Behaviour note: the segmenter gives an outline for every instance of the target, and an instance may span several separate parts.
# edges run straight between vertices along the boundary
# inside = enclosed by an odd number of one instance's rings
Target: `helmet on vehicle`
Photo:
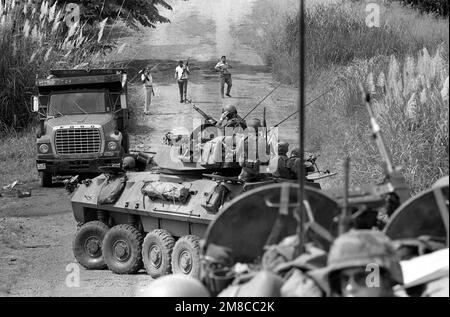
[[[300,148],[296,147],[297,148],[294,148],[291,152],[290,156],[293,157],[300,157]]]
[[[235,106],[233,105],[226,105],[223,110],[229,113],[230,114],[237,114],[237,110]]]
[[[154,281],[149,285],[137,291],[137,295],[141,297],[210,297],[209,293],[205,286],[197,279],[183,274],[175,274],[171,275],[167,275],[159,278]]]
[[[389,275],[391,280],[399,284],[403,284],[403,277],[399,258],[395,251],[392,241],[383,233],[370,230],[351,230],[337,238],[333,243],[329,253],[325,278],[331,287],[331,276],[344,269],[359,267],[365,267],[369,264],[374,264],[385,270]]]
[[[261,127],[262,125],[261,126],[261,121],[259,119],[255,118],[248,120],[247,123],[247,128],[251,128],[256,129]]]
[[[125,170],[129,170],[135,168],[136,164],[136,162],[134,158],[130,156],[127,156],[123,158],[122,167]]]
[[[281,155],[286,155],[289,149],[289,143],[285,142],[279,142],[278,145],[278,154]]]

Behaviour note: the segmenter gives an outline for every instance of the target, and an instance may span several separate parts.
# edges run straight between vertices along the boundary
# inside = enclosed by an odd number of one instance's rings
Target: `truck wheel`
[[[199,278],[200,274],[200,269],[201,265],[200,260],[200,247],[199,238],[194,235],[188,235],[180,238],[175,244],[172,254],[172,270],[174,274],[181,273],[195,278]]]
[[[103,240],[103,252],[106,264],[111,271],[118,274],[129,274],[136,273],[142,266],[142,246],[143,238],[141,233],[137,229],[130,225],[125,224],[121,224],[110,229]]]
[[[52,185],[52,174],[47,172],[40,172],[40,175],[41,187],[51,187]]]
[[[176,240],[171,236],[169,232],[165,230],[156,229],[146,235],[142,248],[142,255],[144,266],[147,272],[151,277],[156,278],[166,275],[171,273],[171,255]]]
[[[106,265],[102,253],[102,242],[109,228],[107,225],[99,221],[91,221],[80,226],[75,235],[73,242],[73,252],[75,257],[80,264],[87,269],[95,270],[96,269],[105,269]]]

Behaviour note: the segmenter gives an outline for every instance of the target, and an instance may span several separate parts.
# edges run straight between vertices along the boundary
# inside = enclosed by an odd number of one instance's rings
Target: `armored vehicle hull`
[[[244,191],[244,187],[237,182],[199,178],[187,175],[180,176],[148,172],[133,172],[114,175],[103,174],[80,185],[72,197],[72,205],[75,219],[80,225],[75,237],[73,247],[75,256],[82,265],[89,269],[110,268],[113,272],[124,274],[137,272],[143,265],[151,276],[158,277],[172,272],[198,276],[200,267],[200,250],[199,239],[204,236],[208,225],[222,206]]]

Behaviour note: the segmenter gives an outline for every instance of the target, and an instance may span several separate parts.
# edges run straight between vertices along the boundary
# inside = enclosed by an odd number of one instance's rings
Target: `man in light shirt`
[[[149,111],[152,98],[152,94],[154,96],[153,84],[153,80],[150,67],[146,67],[145,71],[143,72],[141,76],[141,80],[144,86],[145,96],[145,103],[144,114],[147,115],[150,113]]]
[[[189,69],[188,64],[184,65],[183,61],[179,60],[178,65],[175,70],[175,78],[177,81],[179,87],[180,97],[180,103],[182,103],[187,100],[187,92],[188,76],[190,72]]]
[[[221,95],[223,99],[224,97],[224,90],[225,82],[227,85],[227,91],[226,96],[231,97],[230,93],[231,91],[232,83],[231,74],[229,71],[230,68],[233,68],[228,64],[226,60],[226,56],[222,56],[221,59],[215,67],[216,70],[220,71],[221,87]]]

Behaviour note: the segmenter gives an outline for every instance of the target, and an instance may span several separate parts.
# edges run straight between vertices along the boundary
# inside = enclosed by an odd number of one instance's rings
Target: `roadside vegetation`
[[[372,92],[377,119],[381,125],[388,145],[392,152],[394,163],[402,167],[405,176],[414,193],[427,188],[436,180],[449,173],[449,141],[448,137],[449,117],[448,90],[449,42],[448,17],[439,17],[434,13],[423,13],[390,1],[382,7],[380,27],[368,28],[365,22],[366,15],[363,4],[359,2],[344,1],[337,3],[308,7],[305,23],[306,29],[307,101],[333,89],[307,108],[307,141],[309,149],[321,152],[320,163],[339,173],[328,186],[342,186],[343,159],[348,154],[351,158],[351,180],[353,186],[380,182],[383,177],[381,159],[370,136],[369,120],[366,108],[362,105],[358,87],[360,82]],[[255,26],[259,37],[253,42],[264,57],[267,64],[272,66],[274,76],[283,82],[294,85],[298,85],[298,9],[282,12],[274,5],[272,12],[255,12],[261,23]],[[443,88],[447,78],[447,98]]]
[[[130,0],[125,3],[121,0],[87,2],[74,0],[69,4],[63,1],[49,0],[0,0],[0,175],[0,187],[16,180],[23,182],[37,179],[34,164],[35,150],[34,146],[36,117],[31,111],[31,96],[36,92],[34,87],[36,76],[45,76],[51,68],[106,67],[111,65],[104,59],[105,54],[123,51],[126,47],[116,42],[116,34],[130,28],[136,30],[140,27],[155,27],[157,23],[170,22],[159,14],[158,7],[171,8],[164,0],[158,0],[146,3],[136,0]],[[74,3],[80,5],[79,20],[73,7]]]

